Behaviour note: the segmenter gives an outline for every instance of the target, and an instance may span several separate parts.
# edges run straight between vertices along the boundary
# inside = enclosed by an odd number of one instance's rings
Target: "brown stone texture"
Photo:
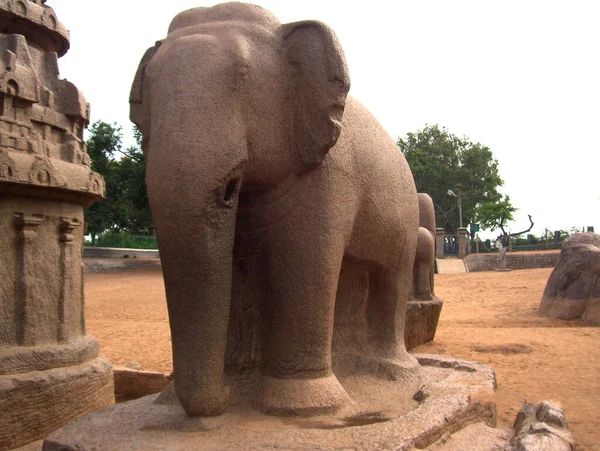
[[[434,293],[435,237],[436,232],[435,213],[433,201],[429,195],[422,193],[418,193],[419,211],[419,231],[417,248],[413,268],[413,276],[411,290],[407,306],[404,336],[407,350],[428,342],[434,339],[437,326],[443,303]]]
[[[524,402],[522,407],[518,414],[514,424],[515,436],[512,443],[516,451],[544,451],[548,450],[557,451],[570,451],[574,449],[575,442],[570,432],[565,418],[565,414],[559,406],[551,401],[546,400],[538,404],[532,404]]]
[[[157,258],[83,258],[85,274],[97,274],[135,270],[139,269],[160,268],[160,260]]]
[[[512,433],[508,428],[504,429],[491,428],[484,423],[473,423],[458,431],[452,434],[448,433],[444,434],[437,442],[426,448],[430,451],[506,451],[510,450],[510,441],[512,437]]]
[[[600,235],[590,232],[576,234],[565,240],[561,250],[559,262],[551,275],[545,288],[540,306],[540,312],[548,316],[570,320],[578,318],[600,325]]]
[[[496,423],[495,405],[482,399],[490,396],[495,391],[495,376],[493,370],[485,365],[447,357],[428,355],[415,355],[422,365],[423,385],[416,395],[407,397],[399,392],[388,398],[391,392],[380,389],[390,383],[371,375],[340,377],[340,381],[348,393],[364,393],[356,398],[356,404],[343,409],[336,414],[309,418],[279,418],[251,411],[239,405],[231,405],[222,416],[193,418],[186,415],[173,393],[149,396],[133,401],[115,405],[77,420],[49,436],[44,443],[44,450],[49,451],[64,449],[91,449],[98,450],[131,449],[176,450],[201,449],[205,450],[228,449],[392,449],[404,450],[425,448],[448,433],[453,433],[473,423],[482,423],[492,428]]]
[[[89,105],[73,83],[58,78],[57,57],[63,55],[69,48],[68,32],[56,18],[53,10],[41,1],[12,0],[0,2],[0,58],[3,62],[0,78],[0,231],[0,395],[0,449],[12,448],[39,438],[79,415],[112,403],[112,374],[109,363],[98,355],[98,343],[86,335],[83,303],[82,252],[84,228],[83,207],[103,198],[105,185],[102,177],[90,169],[83,133],[89,119]]]
[[[419,230],[418,241],[413,271],[413,281],[409,300],[417,299],[420,300],[431,300],[435,298],[434,287],[435,236],[436,231],[435,214],[434,205],[430,195],[423,193],[418,193],[419,211]]]
[[[226,410],[233,390],[233,400],[241,395],[259,411],[277,415],[316,415],[341,410],[353,401],[337,379],[352,374],[378,374],[413,394],[419,385],[419,364],[404,349],[405,312],[418,236],[418,199],[409,167],[394,142],[373,116],[356,100],[347,95],[350,85],[345,56],[333,31],[321,22],[311,21],[283,24],[265,9],[244,3],[228,3],[209,8],[193,8],[173,18],[167,37],[148,50],[142,59],[131,89],[131,118],[142,130],[148,194],[159,243],[172,336],[175,390],[188,415],[217,416]]]
[[[113,368],[114,384],[114,392],[117,399],[134,399],[143,396],[160,392],[164,390],[171,380],[163,373],[146,371],[124,367],[116,366]]]
[[[429,301],[408,301],[407,306],[405,332],[405,344],[408,351],[416,347],[434,340],[437,327],[443,304],[443,300],[437,299]]]
[[[76,418],[103,408],[112,403],[114,398],[111,363],[101,356],[80,365],[72,365],[41,371],[37,371],[0,377],[0,410],[1,414],[0,433],[0,449],[7,450],[42,438]]]
[[[555,267],[559,261],[560,251],[551,250],[549,251],[508,252],[506,255],[506,265],[507,269],[519,270],[520,269],[551,268]],[[471,254],[465,257],[464,260],[469,272],[488,271],[493,271],[497,269],[498,265],[498,253],[481,253],[479,254]]]

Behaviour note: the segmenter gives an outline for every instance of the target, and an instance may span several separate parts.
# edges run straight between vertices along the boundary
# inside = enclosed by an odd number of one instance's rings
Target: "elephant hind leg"
[[[433,278],[433,270],[435,255],[435,244],[433,236],[427,229],[420,226],[418,242],[413,272],[413,286],[411,294],[411,298],[421,300],[430,300],[434,299]]]
[[[407,258],[402,270],[391,270],[377,266],[371,266],[369,272],[369,291],[366,309],[366,317],[369,340],[372,353],[364,362],[366,366],[371,372],[378,373],[392,380],[413,381],[416,390],[420,381],[420,368],[417,361],[407,353],[404,342],[404,329],[406,310],[406,305],[411,285],[412,273],[412,262]]]

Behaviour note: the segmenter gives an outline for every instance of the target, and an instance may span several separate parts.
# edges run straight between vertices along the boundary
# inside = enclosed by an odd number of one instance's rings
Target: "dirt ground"
[[[498,384],[497,399],[499,427],[511,426],[523,400],[534,402],[549,399],[556,401],[565,409],[567,420],[578,443],[577,450],[600,450],[600,327],[581,322],[549,319],[536,312],[551,269],[534,269],[506,272],[485,272],[436,276],[436,294],[445,301],[435,341],[417,348],[412,352],[446,354],[488,364],[495,368]],[[132,361],[140,363],[145,369],[169,373],[171,369],[170,336],[162,277],[159,268],[108,274],[88,274],[85,279],[86,311],[88,331],[100,340],[102,353],[116,365]]]

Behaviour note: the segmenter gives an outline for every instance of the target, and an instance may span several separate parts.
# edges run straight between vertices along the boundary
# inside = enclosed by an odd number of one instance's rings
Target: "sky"
[[[334,30],[345,52],[352,84],[350,94],[365,104],[394,139],[436,123],[447,128],[451,133],[488,146],[499,163],[499,172],[505,183],[501,189],[519,210],[508,227],[513,233],[529,227],[528,214],[532,216],[536,236],[545,231],[593,226],[600,233],[600,25],[600,1],[506,0],[502,1],[426,0],[373,0],[360,2],[348,0],[258,0],[254,2],[276,14],[283,23],[312,19],[323,21]],[[133,143],[128,100],[131,83],[143,52],[165,36],[171,19],[179,12],[195,6],[211,6],[217,3],[198,0],[48,0],[46,5],[54,8],[59,20],[71,31],[71,50],[59,60],[60,76],[74,82],[91,104],[91,121],[116,122],[124,128],[126,145]],[[496,237],[496,232],[481,236]]]

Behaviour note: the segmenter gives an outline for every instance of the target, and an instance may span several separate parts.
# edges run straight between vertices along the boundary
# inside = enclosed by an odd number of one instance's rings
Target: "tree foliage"
[[[93,205],[86,209],[87,231],[92,237],[94,243],[96,236],[108,230],[115,231],[124,231],[135,234],[149,234],[153,232],[153,226],[148,204],[145,181],[145,162],[141,147],[141,135],[137,129],[133,130],[137,144],[124,150],[122,144],[122,128],[116,124],[111,124],[101,121],[97,121],[90,128],[87,143],[92,169],[100,174],[105,178],[106,186],[106,199]]]
[[[474,218],[475,222],[479,223],[482,229],[493,231],[504,226],[508,222],[514,220],[514,213],[518,210],[512,206],[509,196],[503,196],[505,197],[496,202],[483,202],[477,207]]]
[[[482,229],[496,229],[502,218],[506,221],[513,219],[513,214],[516,210],[512,205],[508,196],[503,196],[497,189],[504,184],[498,172],[498,164],[489,148],[479,143],[473,143],[466,137],[461,138],[451,133],[444,127],[426,125],[423,129],[398,139],[397,144],[410,165],[418,192],[428,193],[432,198],[436,209],[436,219],[437,227],[442,227],[449,231],[455,231],[459,226],[458,198],[449,194],[449,190],[461,197],[462,205],[463,224],[480,223]]]

